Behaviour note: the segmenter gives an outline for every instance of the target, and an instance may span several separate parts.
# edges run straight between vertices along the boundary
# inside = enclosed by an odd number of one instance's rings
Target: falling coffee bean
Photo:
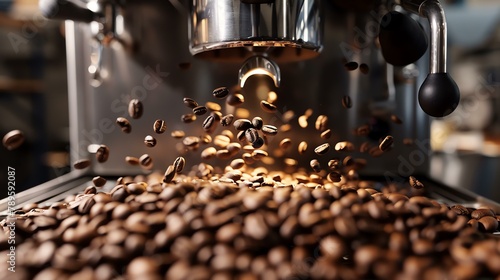
[[[97,176],[93,178],[92,181],[94,185],[94,186],[98,187],[101,187],[105,185],[107,181],[106,179],[100,176]]]
[[[305,141],[301,141],[303,142],[300,142],[298,146],[298,150],[299,154],[304,154],[306,151],[308,147],[308,143]]]
[[[215,123],[215,117],[213,115],[209,115],[203,122],[202,125],[203,129],[208,132],[208,131],[212,131],[214,127]]]
[[[352,101],[350,97],[350,96],[345,95],[342,99],[342,106],[347,109],[351,108],[352,106]]]
[[[3,146],[9,150],[13,150],[17,148],[22,145],[25,139],[24,134],[19,130],[13,130],[9,132],[3,137]]]
[[[195,115],[200,116],[206,114],[208,110],[207,107],[203,106],[198,106],[192,109],[192,110]]]
[[[96,158],[99,163],[103,163],[107,161],[109,157],[109,153],[110,149],[105,145],[100,145],[96,152]]]
[[[78,160],[73,163],[73,167],[76,169],[84,169],[90,166],[91,162],[90,160],[86,159],[82,159]]]
[[[278,132],[278,128],[274,126],[270,125],[264,125],[262,128],[262,132],[266,135],[273,136],[277,134]]]
[[[139,159],[139,163],[143,168],[147,169],[151,169],[153,166],[153,161],[151,157],[147,154],[143,154]]]
[[[126,133],[130,133],[131,131],[131,125],[129,121],[126,118],[122,117],[118,117],[116,120],[117,125],[121,128],[122,132]]]
[[[412,176],[410,176],[409,179],[410,186],[415,189],[420,189],[424,188],[424,185],[418,180],[414,177]]]
[[[136,166],[134,165],[139,165],[140,161],[139,158],[130,156],[126,156],[125,159],[126,162],[131,165]]]
[[[384,152],[388,151],[392,146],[394,141],[393,137],[389,135],[385,137],[379,145],[379,149]]]
[[[213,95],[215,98],[222,99],[226,98],[229,94],[229,89],[228,91],[227,87],[220,87],[213,90]]]
[[[164,183],[170,183],[172,181],[176,174],[174,165],[169,165],[164,175],[163,180]]]
[[[265,143],[265,140],[261,137],[260,136],[252,143],[252,147],[257,149],[258,148],[262,147]]]
[[[198,106],[199,106],[197,102],[194,99],[190,98],[186,98],[188,97],[184,98],[183,97],[183,101],[184,105],[188,107],[189,108],[193,109]]]
[[[181,116],[181,121],[184,123],[191,123],[195,121],[196,119],[196,115],[192,114],[185,114]]]
[[[268,113],[273,113],[277,111],[277,107],[275,105],[264,100],[263,99],[260,103],[260,106],[262,110]]]
[[[257,130],[253,128],[250,128],[245,131],[245,136],[247,140],[249,143],[253,143],[259,138],[259,134]]]
[[[321,167],[319,161],[316,159],[314,159],[310,161],[310,165],[312,169],[316,172],[320,172],[321,171]]]
[[[137,99],[132,99],[129,103],[128,111],[131,118],[132,117],[134,119],[138,119],[142,116],[143,112],[143,105],[141,101]]]
[[[327,153],[328,152],[330,148],[330,144],[329,143],[325,143],[320,145],[314,149],[314,152],[319,155],[323,155]]]
[[[177,157],[174,162],[173,165],[174,165],[174,169],[176,173],[181,173],[184,168],[186,162],[184,158],[182,157]]]
[[[262,118],[260,117],[254,117],[251,122],[252,122],[253,127],[258,130],[261,130],[263,126],[264,123]]]
[[[359,69],[362,74],[368,74],[369,72],[369,66],[367,64],[363,63],[359,65]]]
[[[247,130],[248,129],[253,128],[252,122],[250,120],[246,119],[238,119],[234,121],[233,124],[236,130],[243,131]]]
[[[149,135],[147,135],[144,140],[145,145],[148,147],[155,147],[157,143],[157,141],[153,136]]]
[[[223,117],[222,117],[220,122],[222,126],[227,126],[231,125],[234,119],[234,115],[230,114],[227,115]]]
[[[229,95],[226,100],[226,103],[229,105],[234,106],[238,106],[243,104],[244,102],[244,97],[243,95],[239,93],[234,93],[236,94]]]
[[[321,133],[320,136],[323,139],[329,139],[331,137],[332,133],[331,129],[327,129]]]
[[[165,132],[167,128],[166,123],[164,120],[158,119],[154,122],[153,127],[154,133],[161,134]]]

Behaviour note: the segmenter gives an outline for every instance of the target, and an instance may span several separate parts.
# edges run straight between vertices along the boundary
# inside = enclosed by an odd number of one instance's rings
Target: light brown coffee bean
[[[214,89],[212,93],[215,98],[222,99],[226,98],[229,94],[229,91],[227,87],[219,87],[215,89]]]
[[[131,165],[136,166],[134,165],[139,165],[140,163],[140,162],[139,158],[134,157],[130,156],[126,156],[125,159],[126,162]]]
[[[106,179],[100,176],[97,176],[92,179],[93,184],[97,187],[101,187],[105,185],[107,181]]]
[[[277,107],[275,105],[264,100],[263,99],[260,103],[260,106],[263,111],[269,113],[273,113],[277,111]]]
[[[233,114],[229,114],[222,117],[220,122],[222,126],[227,126],[231,125],[234,119],[234,115]]]
[[[304,154],[306,151],[308,147],[308,145],[306,141],[301,141],[303,142],[300,142],[298,146],[298,150],[299,154]]]
[[[231,106],[238,106],[243,104],[245,100],[243,95],[239,93],[236,93],[229,95],[226,100],[226,103]]]
[[[350,96],[347,96],[347,95],[342,98],[342,106],[347,109],[352,108],[353,105]]]
[[[4,135],[2,142],[5,148],[10,151],[11,150],[17,149],[19,147],[24,143],[25,139],[24,134],[19,130],[12,130]]]
[[[323,131],[320,135],[321,138],[327,140],[328,138],[329,140],[332,135],[332,133],[331,129],[327,129]]]
[[[330,145],[329,143],[326,143],[322,144],[318,146],[314,149],[314,152],[318,155],[322,155],[326,154],[329,150],[330,149]]]
[[[184,138],[185,136],[185,132],[181,130],[175,130],[171,132],[171,137],[178,139]]]
[[[213,147],[209,147],[205,149],[201,152],[201,158],[205,160],[208,160],[213,158],[214,157],[215,157],[217,150]]]
[[[200,142],[200,138],[195,136],[187,136],[189,137],[185,137],[182,142],[183,144],[184,145],[188,147],[193,147],[198,146]]]
[[[192,114],[185,114],[181,116],[181,120],[182,122],[188,124],[186,123],[191,123],[195,121],[197,119],[196,115]]]
[[[389,151],[391,148],[394,142],[394,140],[392,136],[389,135],[385,137],[379,145],[379,149],[383,152]]]
[[[181,173],[185,166],[186,161],[185,160],[183,157],[177,157],[173,163],[174,167],[176,173]]]
[[[418,180],[414,177],[412,176],[410,176],[409,179],[410,186],[415,189],[420,189],[424,188],[424,185]]]
[[[277,134],[278,132],[278,131],[277,127],[270,125],[264,125],[262,128],[262,132],[266,135],[273,136]]]
[[[76,169],[84,169],[90,166],[91,162],[90,160],[86,159],[82,159],[78,160],[73,163],[73,167]]]
[[[184,98],[183,97],[183,102],[186,107],[187,105],[187,107],[192,109],[198,106],[199,106],[197,102],[194,99],[190,98],[186,98],[188,97]]]
[[[491,209],[487,208],[479,208],[471,212],[471,218],[479,220],[480,219],[483,217],[487,216],[491,216],[494,217],[495,215],[495,214]]]
[[[240,169],[245,165],[245,161],[242,159],[235,159],[231,161],[230,166],[234,169]]]
[[[129,103],[128,110],[129,116],[133,118],[134,119],[139,119],[143,114],[143,105],[141,101],[137,99],[132,99]]]
[[[327,129],[328,121],[328,117],[325,115],[319,115],[316,120],[315,125],[315,129],[321,132],[325,131]]]
[[[336,151],[353,151],[355,148],[354,144],[350,142],[346,141],[344,141],[336,143],[335,148]]]
[[[192,109],[192,110],[195,115],[200,116],[206,114],[208,110],[207,107],[203,106],[198,106]]]
[[[166,131],[167,127],[167,126],[165,121],[161,119],[156,119],[153,125],[153,131],[158,134],[162,134]]]
[[[126,133],[130,133],[132,128],[130,123],[126,118],[122,117],[118,117],[116,120],[117,125],[121,128],[122,132]]]
[[[155,147],[157,142],[157,141],[153,136],[149,135],[147,135],[144,139],[144,143],[146,146],[152,148],[150,147]]]
[[[298,123],[301,128],[307,128],[308,124],[308,116],[304,115],[303,115],[298,118]]]

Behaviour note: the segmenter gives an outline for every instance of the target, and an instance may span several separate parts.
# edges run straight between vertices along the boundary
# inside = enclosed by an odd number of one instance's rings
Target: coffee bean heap
[[[352,181],[336,184],[303,172],[294,173],[270,172],[264,168],[237,170],[227,167],[225,173],[216,173],[216,168],[206,164],[200,164],[184,174],[179,174],[169,183],[161,183],[162,175],[156,172],[146,176],[120,178],[112,190],[82,193],[46,207],[27,205],[16,214],[16,279],[115,279],[123,276],[129,279],[415,279],[470,279],[496,277],[500,274],[500,240],[489,234],[498,230],[499,215],[487,208],[468,208],[461,205],[447,205],[425,197],[423,191],[410,188],[408,184],[381,187],[379,183],[367,181]],[[5,264],[9,246],[7,242],[8,228],[4,220],[2,225],[7,233],[0,238],[0,257]],[[176,159],[177,169],[182,165],[182,159]],[[4,269],[0,273],[11,273]]]

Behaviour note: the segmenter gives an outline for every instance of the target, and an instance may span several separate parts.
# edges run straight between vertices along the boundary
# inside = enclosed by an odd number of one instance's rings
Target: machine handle
[[[458,86],[448,73],[430,73],[420,87],[418,98],[420,105],[424,112],[433,117],[443,117],[449,114],[455,110],[459,103],[460,98],[460,94]]]
[[[71,20],[80,22],[84,22],[88,23],[93,21],[99,16],[90,10],[75,3],[69,0],[39,0],[39,8],[43,16],[50,19]]]
[[[405,66],[415,62],[423,56],[427,50],[428,44],[427,38],[425,33],[421,26],[417,22],[407,15],[394,11],[392,11],[384,15],[380,24],[379,39],[381,50],[386,62],[396,66]]]

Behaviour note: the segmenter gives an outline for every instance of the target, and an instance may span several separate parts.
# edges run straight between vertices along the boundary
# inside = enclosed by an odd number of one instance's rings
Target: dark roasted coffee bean
[[[379,145],[379,149],[383,152],[390,150],[394,142],[394,140],[392,136],[389,135],[385,137]]]
[[[252,143],[252,147],[256,149],[260,148],[265,144],[265,140],[261,137],[260,136]]]
[[[497,221],[496,217],[490,216],[484,216],[478,220],[480,228],[486,232],[492,233],[492,232],[496,231],[499,225],[498,221]]]
[[[183,102],[186,107],[187,105],[187,107],[192,109],[198,106],[199,106],[197,102],[193,99],[189,98],[185,97],[187,98],[183,98]]]
[[[480,219],[483,217],[487,216],[491,216],[494,217],[495,215],[495,214],[491,209],[487,208],[479,208],[471,212],[471,218],[479,220]]]
[[[78,211],[82,214],[87,214],[89,213],[91,208],[96,204],[96,201],[91,197],[90,197],[81,202],[78,208]]]
[[[196,115],[192,114],[185,114],[181,116],[181,121],[184,123],[191,123],[195,121],[196,119]]]
[[[246,119],[238,119],[234,121],[233,124],[236,130],[243,131],[244,131],[250,128],[253,128],[252,122],[250,120]]]
[[[181,173],[184,168],[186,162],[184,158],[182,157],[177,157],[173,163],[174,167],[176,173]]]
[[[226,98],[229,94],[229,89],[228,91],[227,87],[221,87],[214,89],[212,93],[215,98],[221,99]]]
[[[144,144],[148,147],[155,147],[157,142],[155,138],[153,136],[149,135],[147,135],[144,139]]]
[[[13,130],[4,135],[3,140],[2,142],[5,148],[9,150],[13,150],[16,149],[22,145],[25,140],[24,134],[19,130]]]
[[[342,106],[347,109],[351,108],[353,104],[352,105],[352,101],[350,97],[351,96],[344,96],[342,99]]]
[[[212,131],[212,130],[214,127],[215,123],[215,119],[213,115],[209,115],[204,121],[202,125],[202,126],[205,131]]]
[[[415,189],[420,189],[424,188],[424,185],[418,180],[414,177],[412,176],[410,176],[409,179],[410,186]]]
[[[105,145],[100,145],[95,154],[96,158],[99,163],[103,163],[107,161],[109,157],[109,148]]]
[[[129,103],[128,110],[129,116],[133,118],[134,119],[138,119],[142,116],[143,112],[143,105],[141,101],[137,99],[132,99]]]
[[[169,165],[164,175],[163,180],[164,183],[170,183],[173,179],[175,177],[176,171],[174,165]]]
[[[258,130],[262,129],[264,123],[262,118],[260,117],[254,117],[252,120],[252,124],[254,128]]]
[[[97,176],[92,179],[93,184],[97,187],[101,187],[105,185],[107,181],[106,179],[100,176]]]
[[[260,106],[262,110],[268,113],[273,113],[277,111],[277,107],[275,105],[264,100],[263,99],[260,103]]]
[[[164,120],[158,119],[154,121],[153,127],[153,131],[158,134],[161,134],[165,132],[167,128],[166,122]]]
[[[208,110],[207,107],[203,106],[198,106],[192,109],[192,110],[195,115],[200,116],[206,114]]]
[[[461,205],[454,205],[449,209],[451,210],[458,215],[463,215],[468,216],[470,213],[468,209],[465,206]]]
[[[122,132],[126,133],[130,133],[131,131],[131,125],[129,121],[126,118],[122,117],[118,117],[116,120],[117,125],[121,128]]]
[[[139,159],[139,163],[141,166],[142,167],[146,169],[151,169],[153,166],[153,161],[151,157],[147,154],[143,154]]]
[[[262,128],[262,132],[266,135],[273,136],[277,134],[278,132],[278,131],[277,127],[270,125],[264,125]]]
[[[368,74],[369,72],[369,66],[367,64],[363,63],[362,62],[359,66],[359,69],[362,74]]]
[[[96,194],[97,192],[97,190],[95,186],[89,186],[84,190],[84,194]]]
[[[133,166],[138,165],[140,164],[140,160],[137,158],[135,157],[127,156],[126,155],[125,160],[128,164],[133,165]]]
[[[357,69],[359,65],[358,64],[357,62],[353,61],[349,62],[348,62],[344,64],[344,67],[349,71],[353,71]]]
[[[320,145],[314,149],[314,152],[319,155],[323,155],[327,153],[328,152],[330,148],[330,144],[329,143],[325,143]]]
[[[234,93],[236,94],[232,94],[227,97],[226,102],[229,105],[234,106],[238,106],[244,103],[244,97],[243,95],[239,93]]]
[[[312,169],[316,172],[320,172],[321,171],[321,167],[319,161],[316,159],[314,159],[310,161],[310,165]]]
[[[82,159],[78,160],[73,163],[73,167],[76,169],[84,169],[90,166],[91,163],[90,160],[86,159]]]
[[[245,131],[245,136],[247,140],[249,143],[253,143],[259,138],[259,134],[257,130],[253,128],[250,128]]]

